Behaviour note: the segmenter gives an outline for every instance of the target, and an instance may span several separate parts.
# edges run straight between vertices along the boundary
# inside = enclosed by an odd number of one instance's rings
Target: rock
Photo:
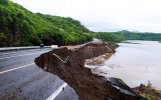
[[[91,42],[86,44],[74,47],[69,49],[65,47],[61,48],[55,49],[47,53],[43,54],[39,57],[35,59],[35,62],[38,66],[46,71],[58,76],[67,83],[75,90],[78,95],[80,100],[140,100],[145,99],[135,93],[126,85],[119,85],[120,83],[115,81],[117,80],[115,79],[108,79],[102,76],[98,76],[97,74],[93,74],[89,68],[84,67],[85,60],[88,59],[102,55],[106,53],[114,53],[114,50],[107,45],[106,43],[100,42]]]

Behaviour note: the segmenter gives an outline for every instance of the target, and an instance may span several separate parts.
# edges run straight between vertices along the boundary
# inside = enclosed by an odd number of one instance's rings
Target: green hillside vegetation
[[[119,46],[115,43],[118,43],[124,40],[124,37],[121,35],[117,34],[113,32],[96,32],[92,34],[94,35],[93,36],[98,39],[102,39],[101,40],[106,42],[114,48],[118,47]]]
[[[123,31],[115,32],[97,32],[93,33],[95,38],[102,39],[100,40],[106,41],[110,44],[112,45],[110,46],[117,47],[116,43],[118,43],[125,40],[145,40],[156,41],[160,41],[161,43],[160,39],[161,41],[161,33],[148,33],[132,32],[124,30]]]
[[[161,33],[152,33],[148,32],[150,33],[146,32],[143,33],[139,32],[132,32],[124,30],[122,31],[116,32],[116,34],[123,36],[125,40],[147,40],[156,41],[160,41],[161,39]]]
[[[45,45],[50,45],[54,44],[61,45],[72,45],[79,44],[92,40],[92,36],[107,42],[113,47],[117,47],[116,43],[120,42],[124,40],[147,40],[160,41],[161,39],[161,34],[153,33],[148,33],[132,32],[124,30],[123,31],[115,32],[92,32],[85,27],[78,21],[71,18],[60,17],[58,16],[45,15],[38,13],[33,13],[29,11],[20,5],[12,2],[13,1],[7,0],[0,0],[0,47],[9,46],[23,46],[34,45],[38,45],[42,43]]]
[[[141,85],[132,89],[134,91],[138,94],[146,98],[146,100],[161,100],[161,91],[160,90],[156,90],[152,85],[152,84],[148,82],[148,84],[147,85],[141,84],[139,84]]]
[[[5,46],[15,46],[40,45],[38,44],[43,43],[46,45],[50,45],[55,44],[59,45],[78,44],[83,43],[92,39],[91,35],[89,34],[90,32],[87,28],[83,26],[80,22],[71,18],[66,18],[57,16],[45,15],[38,13],[33,13],[29,11],[23,7],[18,4],[11,2],[13,1],[7,0],[0,0],[0,47]]]

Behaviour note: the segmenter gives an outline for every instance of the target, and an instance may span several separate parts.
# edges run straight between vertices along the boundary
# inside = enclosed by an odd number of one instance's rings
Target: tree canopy
[[[124,30],[123,31],[115,32],[97,32],[93,33],[93,35],[94,37],[102,40],[108,42],[111,46],[115,48],[116,47],[117,47],[116,43],[126,40],[147,40],[156,41],[160,41],[161,39],[161,33],[150,33],[144,32],[146,33],[136,32],[132,32]]]
[[[12,46],[31,45],[40,45],[38,44],[43,43],[46,45],[56,44],[59,45],[76,44],[83,43],[92,39],[91,34],[90,36],[90,31],[85,27],[78,21],[68,17],[69,18],[61,17],[57,16],[45,15],[38,13],[33,13],[29,11],[20,5],[12,2],[13,1],[7,0],[1,0],[0,3],[0,46]]]

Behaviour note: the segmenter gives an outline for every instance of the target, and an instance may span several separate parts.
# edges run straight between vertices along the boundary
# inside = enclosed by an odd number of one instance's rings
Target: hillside
[[[7,0],[0,0],[0,47],[9,46],[19,46],[36,45],[40,45],[38,44],[43,43],[46,45],[56,44],[58,45],[77,44],[83,43],[92,39],[91,35],[89,34],[90,32],[87,28],[83,26],[80,22],[71,18],[66,18],[57,16],[45,15],[38,13],[33,13],[29,11],[20,5],[12,2],[13,1]]]
[[[124,37],[125,40],[147,40],[156,41],[160,41],[161,39],[161,33],[157,33],[147,32],[132,32],[124,30],[122,31],[116,32],[116,34],[121,36]]]
[[[116,43],[118,43],[125,40],[142,40],[155,41],[159,41],[160,43],[161,37],[161,33],[155,33],[141,32],[143,33],[139,32],[132,32],[124,30],[123,31],[113,32],[95,32],[93,33],[93,37],[100,39],[107,42],[113,47],[117,47]]]

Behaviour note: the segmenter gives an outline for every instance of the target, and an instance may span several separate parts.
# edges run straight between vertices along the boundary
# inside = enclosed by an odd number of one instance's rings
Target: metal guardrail
[[[31,46],[27,47],[4,47],[0,48],[0,52],[6,51],[10,51],[21,50],[34,49],[40,49],[40,46]],[[51,46],[44,46],[44,48],[51,48]]]

